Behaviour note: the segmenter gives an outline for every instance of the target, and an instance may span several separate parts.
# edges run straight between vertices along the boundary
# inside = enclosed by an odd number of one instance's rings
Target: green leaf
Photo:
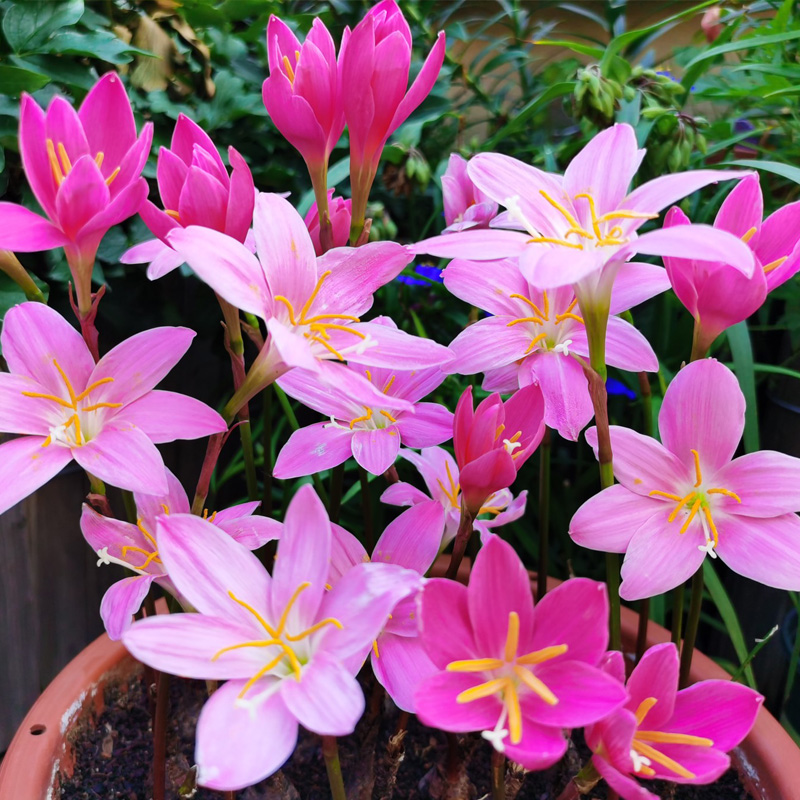
[[[714,569],[710,560],[706,559],[703,564],[703,575],[706,587],[725,625],[729,638],[739,660],[743,666],[748,654],[744,635],[734,607],[728,595]],[[744,668],[744,677],[747,684],[753,689],[757,688],[751,665],[747,664]]]
[[[800,168],[779,162],[765,160],[747,159],[740,159],[726,162],[726,164],[741,166],[767,171],[785,178],[794,182],[800,184]]]
[[[12,6],[4,16],[2,24],[3,31],[9,44],[15,52],[34,51],[45,42],[56,31],[66,26],[73,25],[79,21],[84,12],[84,0],[67,0],[63,2],[55,2],[51,0],[26,0]]]
[[[0,94],[14,96],[18,96],[23,92],[33,92],[43,87],[50,81],[49,77],[38,72],[10,66],[0,65]]]
[[[732,680],[737,681],[741,679],[743,672],[747,669],[754,658],[760,651],[772,638],[779,630],[779,626],[775,625],[766,635],[763,639],[757,640],[755,645],[745,658],[741,665],[732,675]]]
[[[586,45],[580,43],[567,40],[548,40],[537,40],[533,41],[533,45],[546,46],[551,46],[568,49],[579,54],[590,56],[597,59],[601,59],[604,53],[603,48]]]
[[[751,341],[747,324],[743,321],[727,329],[726,333],[731,350],[738,380],[746,401],[744,439],[745,451],[749,453],[756,452],[759,448],[759,441],[758,418],[754,371],[754,364]]]
[[[131,62],[134,55],[139,55],[155,57],[153,53],[136,47],[125,42],[109,31],[95,31],[87,33],[72,32],[58,33],[40,51],[49,53],[90,57],[114,64],[122,64]]]
[[[0,320],[2,320],[9,309],[18,304],[26,302],[28,299],[22,288],[16,283],[4,272],[0,272]],[[47,298],[49,291],[48,285],[39,280],[35,276],[31,276],[35,283],[42,292],[45,298]]]
[[[762,373],[782,375],[795,378],[800,380],[800,372],[784,367],[759,363],[755,363],[753,366],[754,371],[758,373]],[[727,363],[726,366],[735,370],[735,365],[731,363]]]

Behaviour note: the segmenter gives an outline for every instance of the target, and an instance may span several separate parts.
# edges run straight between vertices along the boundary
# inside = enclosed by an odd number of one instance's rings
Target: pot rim
[[[54,788],[60,768],[71,765],[71,746],[67,734],[84,713],[94,706],[99,712],[103,703],[103,685],[110,680],[128,678],[140,667],[120,641],[112,641],[103,633],[70,661],[35,702],[19,727],[0,765],[0,798],[55,799]],[[753,729],[736,752],[737,767],[745,787],[759,800],[800,800],[800,753],[798,747],[777,720],[762,705]],[[693,682],[712,679],[730,679],[730,675],[703,653],[694,650],[690,677]],[[623,605],[621,615],[623,645],[629,651],[634,650],[638,627],[638,613]],[[650,620],[647,632],[647,647],[670,641],[670,632]],[[548,576],[548,591],[563,582]],[[465,580],[469,566],[459,571],[459,579]],[[166,611],[166,603],[161,599],[158,604],[159,613]],[[530,573],[532,587],[535,596],[535,573]]]

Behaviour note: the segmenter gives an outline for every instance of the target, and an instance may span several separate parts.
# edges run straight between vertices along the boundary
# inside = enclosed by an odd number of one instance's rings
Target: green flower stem
[[[646,598],[640,601],[639,610],[639,614],[635,655],[637,664],[647,649],[647,635],[650,611],[650,598]]]
[[[544,436],[539,448],[540,456],[539,499],[539,555],[537,567],[537,600],[541,600],[545,596],[547,588],[549,541],[549,520],[551,484],[551,462],[552,438],[550,429],[546,427]]]
[[[695,361],[705,358],[715,337],[708,338],[704,333],[697,319],[695,321],[693,335],[692,347],[690,361]]]
[[[209,437],[205,455],[191,508],[191,514],[202,515],[210,488],[211,478],[223,445],[226,437],[226,432],[220,432]]]
[[[86,472],[90,482],[90,486],[92,493],[104,496],[106,495],[106,488],[102,480],[101,480],[92,474],[88,472]]]
[[[250,420],[241,421],[238,426],[242,448],[248,497],[249,501],[254,501],[258,499],[258,488],[254,456],[254,452]]]
[[[338,523],[340,515],[342,494],[344,473],[345,464],[343,463],[332,469],[330,479],[330,488],[329,517],[331,522]]]
[[[336,737],[330,736],[322,736],[322,751],[325,763],[331,790],[332,800],[347,800],[343,779]]]
[[[362,511],[364,522],[364,546],[370,554],[374,546],[374,535],[372,515],[372,510],[370,494],[368,474],[364,468],[359,465],[358,468],[361,487],[361,493]]]
[[[643,419],[642,432],[647,436],[653,436],[652,411],[652,396],[649,378],[647,372],[639,372],[638,377],[643,409]],[[639,661],[647,648],[647,635],[650,610],[650,598],[645,598],[640,603],[636,647],[636,661]]]
[[[133,493],[127,490],[122,490],[122,496],[126,514],[128,521],[134,524],[137,522],[138,517],[138,513],[135,501],[133,495]]]
[[[680,669],[679,688],[685,688],[689,683],[689,676],[700,617],[703,597],[704,582],[702,564],[692,578],[691,598],[683,645],[681,649]]]
[[[272,386],[268,386],[262,393],[262,419],[263,425],[262,442],[264,455],[263,470],[263,488],[261,513],[266,516],[271,516],[273,507],[272,490],[273,486],[272,463],[272,405],[273,391]]]
[[[492,780],[492,800],[505,800],[506,795],[505,790],[505,779],[506,759],[503,754],[492,748],[491,766]]]
[[[683,583],[675,588],[673,595],[673,612],[671,641],[679,648],[681,643],[684,602],[685,588]]]
[[[0,250],[0,271],[5,272],[24,292],[27,300],[45,303],[47,302],[44,296],[29,274],[18,260],[13,252],[6,250]]]
[[[591,761],[588,761],[578,773],[567,785],[556,800],[576,800],[581,796],[589,793],[600,782],[601,777]]]

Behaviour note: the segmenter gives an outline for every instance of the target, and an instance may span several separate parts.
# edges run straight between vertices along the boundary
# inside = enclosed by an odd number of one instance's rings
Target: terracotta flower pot
[[[72,660],[47,688],[24,719],[0,765],[0,800],[49,800],[58,796],[59,774],[71,775],[74,763],[71,734],[82,720],[102,709],[105,685],[111,682],[125,683],[142,668],[127,652],[122,644],[102,635]],[[762,707],[753,730],[734,754],[734,760],[744,785],[757,800],[800,800],[800,750],[774,717]],[[695,651],[691,672],[692,681],[730,678],[727,673],[702,653]],[[623,606],[621,619],[623,647],[628,651],[635,649],[639,615]],[[671,633],[651,621],[648,628],[648,646],[669,641]],[[458,573],[463,581],[469,573],[465,564]],[[562,582],[549,577],[548,590]],[[535,592],[535,578],[531,581]]]

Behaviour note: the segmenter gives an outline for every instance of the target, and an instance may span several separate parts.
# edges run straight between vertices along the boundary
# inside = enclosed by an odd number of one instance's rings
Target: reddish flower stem
[[[459,526],[454,540],[453,549],[450,562],[445,577],[448,579],[455,579],[466,549],[467,544],[473,529],[474,517],[462,503]]]

